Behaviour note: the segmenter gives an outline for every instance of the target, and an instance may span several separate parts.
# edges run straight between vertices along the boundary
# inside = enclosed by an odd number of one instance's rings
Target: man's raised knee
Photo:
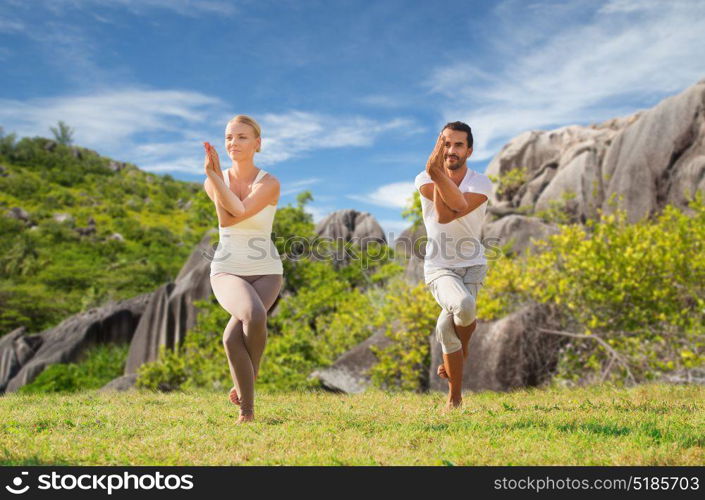
[[[457,311],[454,315],[457,324],[461,326],[468,326],[475,320],[476,312],[476,305],[475,301],[472,297],[468,295],[463,297],[460,301]]]

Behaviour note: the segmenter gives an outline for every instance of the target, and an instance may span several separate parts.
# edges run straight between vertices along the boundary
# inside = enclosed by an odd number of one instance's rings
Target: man
[[[415,184],[421,195],[422,212],[428,238],[424,263],[424,279],[435,299],[442,309],[436,324],[436,339],[442,344],[443,362],[438,368],[438,375],[449,380],[448,408],[459,407],[462,403],[462,385],[464,360],[468,357],[468,345],[476,324],[476,298],[487,272],[487,266],[480,234],[489,195],[492,191],[492,183],[488,177],[468,168],[466,162],[473,152],[473,138],[471,128],[463,122],[450,122],[443,128],[424,171],[416,175]]]

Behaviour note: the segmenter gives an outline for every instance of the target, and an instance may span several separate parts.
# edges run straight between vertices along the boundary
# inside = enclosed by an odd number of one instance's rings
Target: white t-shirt
[[[485,194],[488,199],[475,209],[467,214],[448,223],[442,224],[436,221],[436,210],[432,200],[428,199],[420,193],[423,217],[427,235],[426,253],[424,263],[424,273],[435,267],[464,267],[481,264],[487,264],[484,253],[485,249],[481,242],[481,229],[493,185],[491,180],[486,175],[473,171],[469,167],[464,178],[458,187],[462,193],[469,192]],[[415,186],[418,191],[423,184],[434,183],[425,170],[415,177]]]

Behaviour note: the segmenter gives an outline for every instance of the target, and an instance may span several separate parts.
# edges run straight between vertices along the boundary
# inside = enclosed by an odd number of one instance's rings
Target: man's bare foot
[[[254,415],[252,414],[240,414],[240,415],[236,423],[237,424],[241,424],[250,422],[254,421]]]
[[[230,390],[229,397],[230,402],[236,405],[240,405],[240,402],[236,387],[234,387]]]
[[[437,375],[442,378],[447,379],[448,379],[448,377],[444,364],[439,364],[438,368],[437,369]]]

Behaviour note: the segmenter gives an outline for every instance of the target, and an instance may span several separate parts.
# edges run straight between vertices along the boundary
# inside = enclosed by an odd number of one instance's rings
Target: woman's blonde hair
[[[242,123],[251,126],[254,130],[256,139],[261,137],[261,129],[260,125],[256,121],[256,120],[251,117],[247,115],[237,115],[231,119],[228,123],[229,126],[232,123]],[[260,152],[260,147],[255,151]]]

